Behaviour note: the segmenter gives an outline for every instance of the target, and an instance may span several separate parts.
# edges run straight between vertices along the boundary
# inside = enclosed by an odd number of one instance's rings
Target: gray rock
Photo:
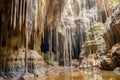
[[[120,67],[118,67],[114,69],[114,72],[118,74],[119,76],[120,74]]]

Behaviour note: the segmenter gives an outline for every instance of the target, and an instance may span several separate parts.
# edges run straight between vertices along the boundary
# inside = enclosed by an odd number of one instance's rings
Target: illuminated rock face
[[[52,50],[48,48],[52,45],[53,45],[51,42],[57,39],[55,39],[55,35],[52,33],[56,33],[55,31],[57,26],[60,26],[55,24],[57,24],[61,23],[61,13],[65,4],[65,1],[63,0],[10,0],[8,1],[0,0],[0,66],[0,76],[4,76],[5,75],[10,76],[20,76],[24,71],[25,66],[24,62],[25,56],[25,51],[18,54],[18,52],[14,52],[19,50],[19,48],[25,48],[27,43],[26,39],[27,31],[28,33],[28,37],[27,35],[28,41],[28,49],[32,49],[31,53],[30,54],[28,50],[28,71],[32,73],[36,73],[36,69],[39,68],[41,68],[41,59],[35,57],[41,57],[38,52],[41,52],[41,46],[45,46],[41,44],[48,43],[47,46],[48,47],[47,51],[50,50]],[[53,51],[57,51],[57,49],[55,49],[56,46],[54,45],[55,46]],[[28,9],[25,8],[28,7]],[[55,41],[53,43],[55,44]],[[35,55],[36,53],[38,54],[36,55]],[[53,38],[54,36],[54,39],[51,38]],[[38,51],[36,52],[33,51]],[[47,33],[49,34],[46,34]],[[45,47],[46,49],[46,46]],[[4,62],[1,62],[2,61]]]
[[[117,6],[113,7],[113,11],[114,11],[112,15],[112,17],[109,27],[106,28],[108,28],[106,33],[105,33],[103,37],[104,37],[106,44],[107,52],[108,52],[106,57],[102,59],[101,66],[102,64],[101,68],[105,70],[111,70],[115,69],[115,68],[120,66],[119,62],[120,64],[120,56],[119,52],[120,48],[120,43],[119,45],[120,41],[120,33],[119,35],[120,31],[120,18],[119,14],[120,16],[120,11],[119,10],[120,6],[119,5],[115,5]]]
[[[101,62],[101,69],[106,70],[113,70],[117,67],[120,67],[120,43],[118,43],[114,45],[107,55],[106,57],[105,55]]]
[[[106,43],[106,48],[108,52],[112,47],[114,45],[117,43],[120,43],[120,26],[119,28],[120,22],[120,15],[119,17],[120,13],[119,8],[120,6],[118,5],[117,5],[113,7],[113,11],[112,18],[108,20],[108,26],[106,27],[107,31],[104,35],[105,36],[103,36]]]
[[[6,71],[8,75],[9,75],[11,71],[15,72],[13,68],[16,67],[21,70],[23,70],[24,66],[24,53],[26,52],[22,52],[19,56],[18,53],[13,52],[19,50],[19,48],[25,48],[26,44],[26,35],[27,35],[28,41],[28,49],[30,49],[35,50],[30,52],[35,54],[33,55],[28,52],[28,66],[30,62],[33,66],[31,71],[31,66],[28,67],[29,71],[34,72],[34,68],[35,70],[37,65],[41,61],[41,56],[37,54],[40,54],[35,52],[33,52],[36,51],[41,53],[42,52],[46,53],[48,51],[52,54],[57,53],[57,59],[59,59],[60,58],[63,62],[63,55],[64,53],[68,53],[72,54],[73,58],[79,58],[82,42],[86,42],[84,45],[85,49],[85,55],[92,53],[96,53],[97,49],[99,53],[105,53],[103,52],[99,52],[102,51],[106,51],[102,49],[104,48],[105,50],[105,44],[103,39],[102,36],[104,37],[106,44],[106,48],[108,52],[111,49],[113,45],[119,42],[120,42],[120,27],[119,29],[120,21],[119,17],[120,18],[119,14],[120,11],[114,10],[115,11],[113,17],[112,22],[110,26],[110,34],[109,31],[103,36],[103,34],[99,34],[99,33],[103,33],[103,29],[100,30],[99,28],[101,25],[96,26],[97,29],[94,28],[94,26],[90,29],[94,30],[89,32],[91,33],[89,35],[88,26],[85,25],[90,23],[87,23],[92,21],[92,19],[89,20],[85,17],[89,17],[92,15],[83,16],[87,14],[80,15],[83,10],[84,13],[84,8],[87,7],[86,11],[87,10],[95,5],[94,2],[96,0],[86,0],[91,2],[88,2],[85,4],[92,3],[86,6],[85,6],[84,1],[81,0],[82,4],[81,6],[80,0],[7,0],[9,1],[4,0],[0,0],[0,59],[4,61],[0,63],[0,68],[1,72],[5,72]],[[104,7],[99,7],[104,3],[98,2],[101,0],[97,0],[97,4],[101,3],[98,5],[98,9],[101,8],[100,12],[104,11]],[[81,19],[81,20],[78,24],[74,21],[76,21],[76,16],[78,20]],[[107,9],[110,11],[109,15],[111,15],[111,10]],[[87,43],[87,39],[85,40],[86,37],[89,38]],[[108,64],[109,66],[109,62],[112,60],[108,60]],[[94,33],[96,31],[101,31],[98,33],[99,32]],[[96,41],[97,39],[98,43],[97,45]],[[101,12],[97,15],[102,14]],[[83,6],[85,7],[83,8],[81,9]],[[28,36],[26,33],[28,32]],[[101,16],[97,16],[100,17],[101,19]],[[37,60],[38,62],[38,63],[36,63]],[[91,35],[92,32],[93,35]]]
[[[59,42],[60,46],[64,44],[62,41],[58,41],[57,43],[57,38],[65,37],[63,36],[58,37],[56,34],[57,30],[56,31],[56,27],[62,27],[63,25],[61,18],[62,17],[62,13],[65,8],[68,9],[67,16],[65,15],[63,16],[69,17],[69,15],[72,20],[72,22],[71,23],[69,19],[65,22],[67,22],[65,26],[72,26],[71,31],[73,31],[71,35],[72,37],[71,43],[73,44],[72,51],[73,52],[78,54],[77,56],[79,55],[80,51],[80,47],[81,47],[79,43],[81,41],[77,37],[81,35],[77,33],[78,31],[78,25],[77,28],[74,22],[74,18],[73,15],[78,17],[81,9],[80,5],[81,3],[77,0],[48,0],[50,1],[44,0],[29,0],[28,10],[26,11],[25,6],[26,3],[24,1],[20,0],[15,0],[7,1],[1,0],[0,17],[0,21],[1,25],[0,30],[0,47],[4,47],[7,49],[13,49],[15,50],[22,47],[25,47],[25,39],[26,25],[30,27],[27,28],[29,35],[29,49],[33,49],[40,52],[42,51],[45,52],[49,51],[53,51],[57,53],[58,51],[62,53],[62,49],[57,47]],[[87,0],[87,4],[86,8],[88,9],[94,6],[94,0]],[[70,7],[68,7],[72,5],[72,12]],[[26,23],[25,21],[25,17],[27,16]],[[58,34],[62,34],[59,32],[58,30]],[[66,4],[68,8],[65,7]],[[27,12],[26,16],[25,13],[26,12]],[[81,2],[85,2],[83,1],[81,1]],[[75,41],[74,39],[75,37]],[[51,47],[52,45],[52,49]],[[83,3],[82,4],[83,6]],[[103,8],[102,9],[103,11]],[[75,29],[77,30],[74,30]],[[84,36],[84,33],[83,34]]]
[[[0,30],[0,47],[7,47],[12,49],[14,48],[16,49],[20,47],[25,45],[25,28],[26,23],[29,29],[29,36],[30,34],[29,43],[30,41],[29,46],[30,44],[29,48],[33,49],[37,49],[35,50],[39,51],[41,50],[40,46],[43,38],[44,38],[44,30],[47,29],[50,31],[50,29],[48,28],[52,27],[53,29],[55,21],[60,22],[61,20],[60,21],[61,16],[61,12],[64,6],[64,1],[62,0],[61,1],[57,0],[48,0],[50,1],[44,0],[40,0],[33,1],[35,0],[29,0],[28,11],[24,10],[25,8],[25,2],[22,0],[17,0],[19,1],[14,0],[8,1],[1,0],[0,17],[0,21],[1,25]],[[25,17],[27,16],[27,22],[25,23]],[[11,42],[14,40],[16,40],[15,42]],[[25,12],[27,12],[27,15],[26,14],[25,16]]]

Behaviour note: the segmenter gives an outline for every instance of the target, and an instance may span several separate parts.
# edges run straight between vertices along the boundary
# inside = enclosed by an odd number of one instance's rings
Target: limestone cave
[[[0,80],[120,80],[120,0],[0,0]]]

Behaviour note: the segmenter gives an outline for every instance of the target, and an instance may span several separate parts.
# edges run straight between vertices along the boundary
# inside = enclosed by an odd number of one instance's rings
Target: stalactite
[[[46,5],[45,0],[42,0],[41,3],[42,7],[41,5],[41,30],[42,38],[44,39],[44,24],[46,16]],[[43,41],[44,41],[45,40],[43,40]]]
[[[46,16],[42,16],[41,11],[42,11],[41,8],[41,6],[45,3],[41,4],[41,1],[43,0],[38,0],[38,15],[39,13],[38,18],[38,22],[39,20],[38,26],[41,26],[37,28],[39,29],[39,34],[40,44],[41,46],[41,40],[42,38],[44,42],[44,23],[45,19],[44,18],[42,18]],[[45,14],[44,13],[44,15],[45,15]]]
[[[43,13],[42,14],[43,23],[42,24],[42,30],[43,36],[42,36],[44,40],[44,24],[46,16],[46,4],[44,0],[42,0],[43,5],[42,10]],[[43,16],[44,14],[44,18]]]
[[[22,23],[22,1],[24,0],[20,0],[20,1],[19,5],[20,3],[19,8],[19,28],[21,31]]]
[[[66,58],[66,53],[65,49],[66,51],[65,47],[66,48],[65,44],[66,46],[65,42],[65,38],[64,36],[64,41],[62,42],[63,46],[63,55],[64,65],[65,68],[66,64],[66,60],[65,62]]]
[[[58,27],[60,26],[56,26],[56,48],[57,60],[59,59],[59,55],[58,46],[59,45],[58,42]]]
[[[26,28],[25,33],[26,39],[25,52],[25,73],[28,73],[28,63],[27,65],[28,61],[27,57],[28,53],[28,38],[29,38],[28,34],[29,36],[28,31],[29,31],[28,27],[29,27],[27,22],[28,12],[28,0],[26,0],[25,3],[25,30]]]
[[[77,0],[79,8],[79,11],[78,16],[82,15],[81,14],[81,0]]]
[[[52,58],[53,54],[52,56],[52,23],[49,27],[49,34],[50,32],[49,37],[49,50],[51,59],[52,61],[53,56]]]
[[[68,53],[69,49],[69,45],[68,47],[69,40],[67,39],[69,39],[68,32],[68,28],[66,28],[66,42],[65,40],[66,46],[66,57],[65,55],[66,59],[66,66],[69,67],[69,59],[70,61],[69,56],[69,51]]]
[[[39,9],[38,11],[39,4],[38,0],[36,0],[35,2],[34,0],[33,9],[34,10],[32,14],[32,20],[33,18],[32,22],[33,26],[32,31],[32,36],[33,40],[32,38],[33,42],[32,45],[33,47],[31,48],[35,49],[35,41],[36,39],[35,38],[38,27],[37,28],[38,24],[38,22],[37,24],[38,20],[40,20],[39,17],[38,13],[39,15]],[[39,25],[40,25],[40,24],[39,23]]]
[[[19,6],[20,0],[16,0],[16,20],[18,18],[20,13],[19,12]]]
[[[45,31],[44,24],[42,21],[42,26],[43,30],[42,34],[43,42],[44,43],[45,32],[43,31]]]
[[[38,14],[38,1],[36,0],[35,3],[34,7],[35,5],[35,10],[33,15],[34,15],[35,24],[34,25],[35,31],[37,28],[37,22],[38,18],[37,20]]]
[[[15,0],[12,0],[11,5],[11,26],[13,22],[13,10],[14,2],[13,1]]]
[[[69,54],[70,60],[69,63],[70,61],[70,66],[73,66],[71,65],[72,57],[72,51],[71,53],[72,49],[71,51],[72,47],[71,36],[71,30],[69,28],[68,33],[68,35],[69,39],[68,37],[69,43],[68,41],[69,45]]]
[[[52,37],[53,31],[52,33],[53,29],[53,24],[51,27],[51,35],[50,33],[51,40],[50,44],[51,48],[51,60],[54,60],[54,55],[52,51],[52,46],[53,48],[52,43],[52,39],[53,41]]]
[[[17,10],[16,12],[16,6],[17,2],[18,1],[14,0],[14,17],[13,26],[14,30],[16,26],[16,14]]]
[[[40,29],[39,25],[40,27],[40,22],[38,22],[38,28],[39,32],[38,36],[40,41],[40,47],[41,45],[41,36]],[[38,15],[39,13],[38,17],[38,21],[40,21],[40,0],[38,0]]]
[[[22,20],[24,24],[25,16],[25,0],[23,0],[23,4],[22,7],[23,5],[22,14]]]
[[[106,4],[104,0],[102,0],[102,1],[104,8],[106,17],[108,17],[107,13]]]
[[[0,48],[2,45],[2,35],[0,35]]]
[[[41,5],[42,3],[41,9],[42,19],[46,18],[44,17],[46,12],[44,11],[46,11],[46,7],[45,0],[42,0]]]
[[[64,38],[64,43],[63,41],[64,47],[64,67],[67,67],[67,63],[66,58],[67,60],[66,56],[67,58],[67,48],[68,50],[67,45],[67,38],[66,40],[67,37],[66,32],[66,28],[63,29],[65,29]]]
[[[25,39],[25,0],[22,0],[22,4],[21,8],[22,6],[21,19],[21,31],[22,43],[21,42],[22,46],[23,47],[24,47]]]
[[[46,4],[44,0],[38,0],[39,5],[38,3],[39,8],[38,6],[39,10],[38,11],[39,15],[40,13],[39,18],[40,24],[38,25],[42,26],[40,28],[40,35],[41,39],[45,39],[44,38],[44,30],[45,26],[44,28],[46,14],[46,5],[44,4]],[[43,41],[44,41],[45,40],[43,40]]]
[[[70,12],[70,15],[74,15],[74,12],[73,12],[71,4],[72,0],[71,1],[69,0],[67,2],[68,8]]]

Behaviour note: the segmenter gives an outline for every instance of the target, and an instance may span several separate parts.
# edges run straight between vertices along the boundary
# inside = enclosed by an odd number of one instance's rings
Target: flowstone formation
[[[0,64],[1,62],[0,67],[0,75],[3,76],[13,77],[15,76],[20,77],[23,72],[24,72],[25,66],[24,62],[25,58],[25,49],[20,49],[17,51],[13,51],[9,52],[8,56],[7,54],[5,58],[1,56],[0,59],[1,61]],[[28,54],[27,56],[28,60],[27,65],[28,63],[27,67],[28,65],[28,71],[29,73],[33,73],[37,75],[38,71],[40,71],[40,67],[42,69],[44,65],[43,57],[39,55],[40,54],[33,50],[28,50]]]

